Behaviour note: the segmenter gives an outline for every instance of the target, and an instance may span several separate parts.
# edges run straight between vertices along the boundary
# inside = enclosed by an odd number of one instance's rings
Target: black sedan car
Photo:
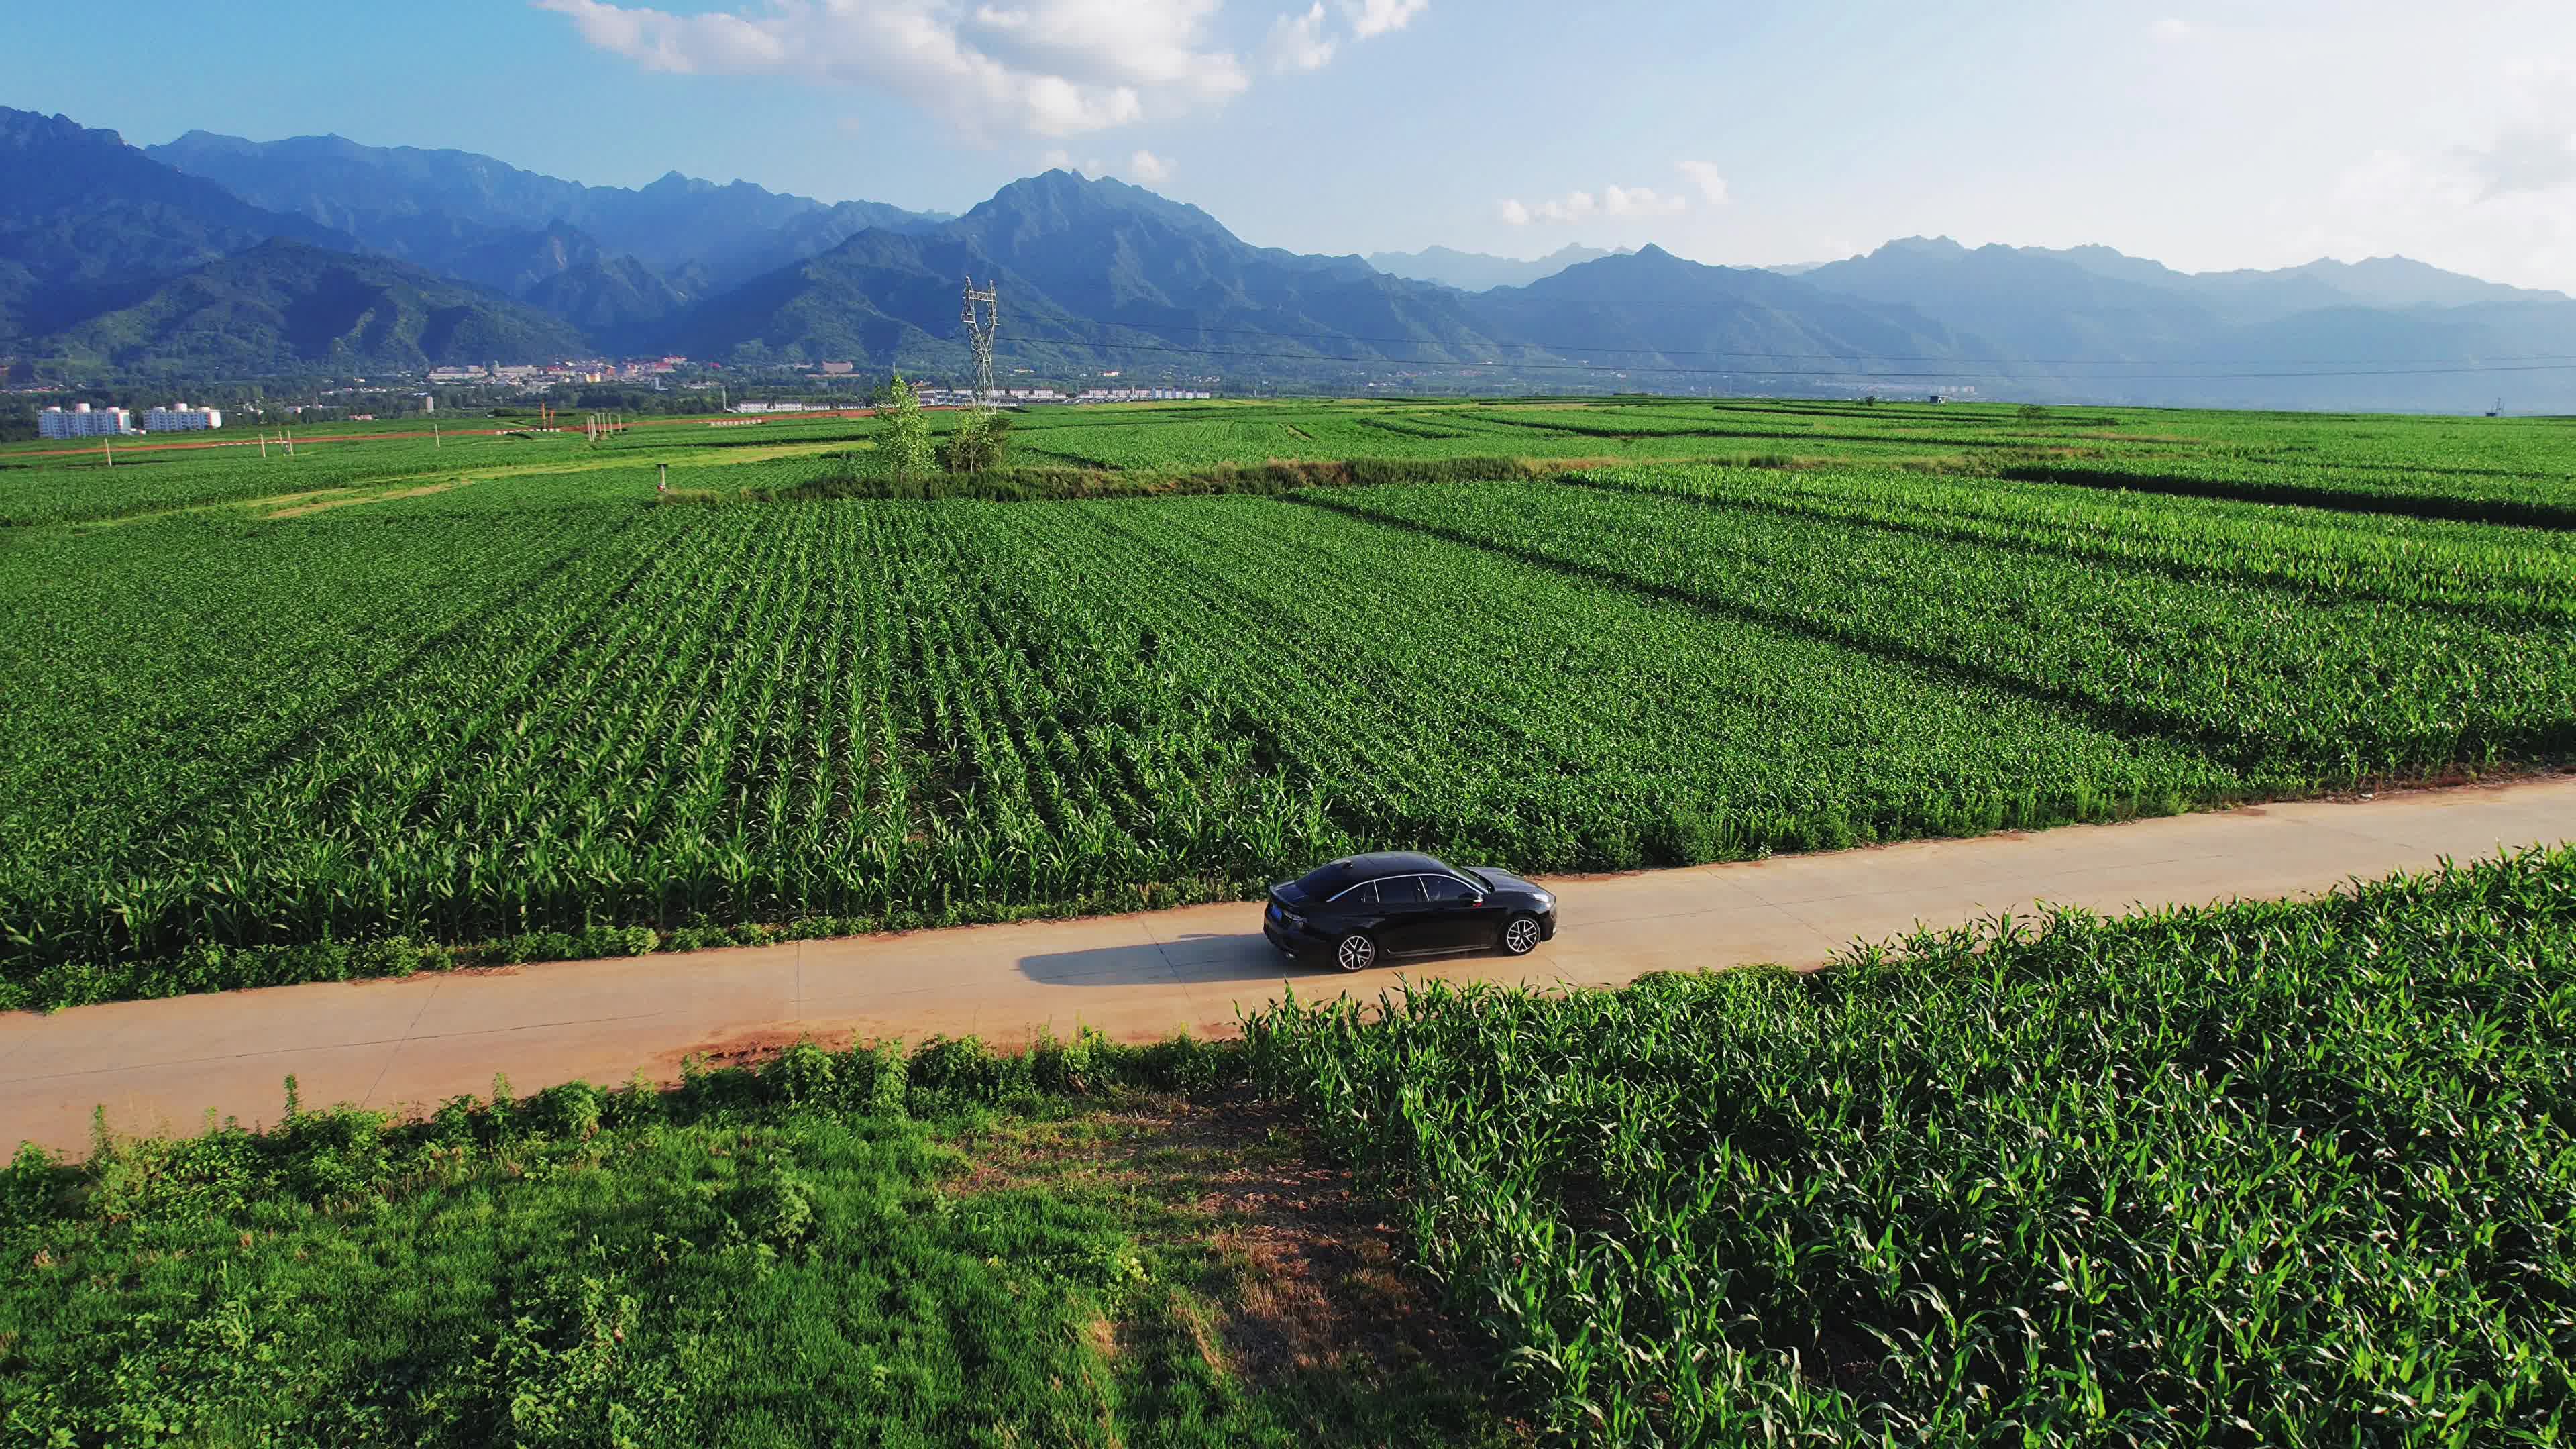
[[[1420,853],[1379,853],[1342,858],[1271,890],[1263,921],[1265,938],[1290,958],[1325,958],[1344,971],[1364,971],[1388,956],[1494,949],[1524,955],[1556,932],[1556,901],[1550,892],[1520,877],[1492,868],[1461,869]]]

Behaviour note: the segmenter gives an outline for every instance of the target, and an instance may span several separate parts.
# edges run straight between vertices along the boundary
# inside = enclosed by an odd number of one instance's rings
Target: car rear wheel
[[[1378,947],[1372,938],[1362,933],[1351,933],[1341,938],[1335,946],[1333,959],[1338,968],[1346,972],[1365,971],[1374,965],[1378,956]]]
[[[1499,945],[1506,954],[1517,956],[1526,955],[1540,943],[1543,934],[1539,921],[1533,916],[1523,914],[1514,916],[1504,924],[1500,934]]]

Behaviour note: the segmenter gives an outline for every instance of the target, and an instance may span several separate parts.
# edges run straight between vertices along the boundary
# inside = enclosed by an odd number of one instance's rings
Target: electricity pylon
[[[975,372],[973,391],[977,408],[989,408],[995,389],[993,343],[999,320],[998,282],[980,291],[975,287],[970,273],[965,280],[962,308],[963,321],[973,349]],[[977,302],[986,303],[986,310],[979,316]]]

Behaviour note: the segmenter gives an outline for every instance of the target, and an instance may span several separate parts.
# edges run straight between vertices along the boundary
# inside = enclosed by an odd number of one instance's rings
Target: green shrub
[[[529,1120],[536,1131],[562,1140],[586,1140],[600,1130],[607,1104],[606,1094],[585,1082],[575,1081],[548,1088],[530,1100],[528,1111]]]

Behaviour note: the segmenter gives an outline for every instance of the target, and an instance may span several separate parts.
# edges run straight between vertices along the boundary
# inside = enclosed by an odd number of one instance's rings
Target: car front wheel
[[[1524,914],[1515,916],[1505,923],[1500,934],[1500,947],[1505,953],[1515,956],[1526,955],[1538,945],[1542,938],[1542,929],[1536,917]]]
[[[1363,933],[1352,933],[1341,938],[1336,944],[1333,958],[1337,967],[1346,972],[1365,971],[1374,965],[1378,955],[1378,947],[1372,938]]]

